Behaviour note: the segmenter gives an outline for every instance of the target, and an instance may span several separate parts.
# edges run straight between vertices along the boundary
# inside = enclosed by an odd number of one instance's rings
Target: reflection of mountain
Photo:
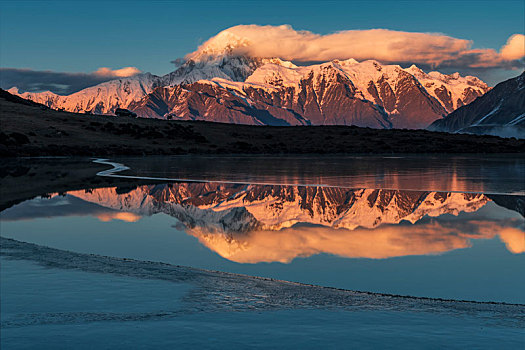
[[[361,189],[352,189],[336,187],[249,185],[210,183],[179,183],[179,184],[139,187],[124,194],[116,188],[99,189],[86,192],[82,191],[70,192],[75,196],[114,209],[148,215],[162,212],[175,217],[191,228],[198,226],[213,230],[229,232],[238,232],[256,229],[277,230],[300,223],[305,223],[339,228],[354,229],[358,227],[373,228],[383,224],[396,224],[404,220],[414,223],[426,215],[435,217],[447,213],[456,215],[462,211],[469,212],[479,210],[488,200],[484,194]]]
[[[521,216],[525,217],[525,196],[521,196],[516,195],[512,196],[504,195],[489,195],[489,199],[493,201],[498,205],[517,212],[521,214]]]
[[[482,220],[464,222],[460,220],[422,220],[425,216],[436,217],[446,214],[457,215],[461,212],[475,212],[491,201],[483,194],[337,188],[333,187],[248,185],[209,183],[179,183],[168,185],[144,186],[126,191],[116,188],[105,188],[93,190],[69,192],[74,196],[110,208],[140,215],[150,215],[163,212],[178,219],[186,226],[188,233],[198,238],[201,243],[224,257],[237,262],[289,261],[298,256],[306,256],[323,252],[349,257],[383,258],[396,256],[438,253],[470,246],[470,238],[492,238],[498,233],[512,253],[524,252],[524,232],[515,226],[521,222],[516,219],[507,220],[503,226],[498,222]]]

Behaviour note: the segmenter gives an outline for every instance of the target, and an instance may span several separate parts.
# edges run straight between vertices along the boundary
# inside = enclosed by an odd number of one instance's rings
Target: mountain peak
[[[426,75],[423,70],[418,67],[414,64],[413,64],[408,68],[404,70],[411,74],[417,76],[415,77],[422,75]]]
[[[349,59],[340,61],[341,60],[337,60],[339,64],[344,65],[342,66],[351,65],[359,64],[359,61],[356,60],[352,58]]]
[[[269,63],[274,64],[288,68],[297,68],[298,66],[289,61],[282,60],[279,58],[264,58],[266,59],[262,59],[262,63],[266,64]]]
[[[5,91],[9,92],[10,94],[17,95],[18,95],[22,92],[16,87],[12,87],[9,89]]]
[[[214,60],[218,57],[234,54],[234,50],[243,47],[250,46],[250,41],[227,30],[224,30],[204,43],[194,52],[186,56],[187,59],[195,61],[205,61]]]

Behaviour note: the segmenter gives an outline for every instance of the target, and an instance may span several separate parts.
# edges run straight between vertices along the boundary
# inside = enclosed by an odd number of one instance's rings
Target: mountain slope
[[[525,137],[525,71],[520,76],[505,81],[497,85],[490,91],[466,106],[462,107],[450,114],[444,119],[435,121],[429,128],[429,130],[454,132],[487,133],[514,134],[518,136]]]

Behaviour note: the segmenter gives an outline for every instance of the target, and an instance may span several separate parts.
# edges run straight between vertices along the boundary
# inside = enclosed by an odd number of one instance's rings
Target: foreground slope
[[[207,153],[217,154],[236,153],[259,154],[285,154],[420,153],[431,152],[450,153],[475,153],[522,152],[525,148],[525,140],[504,139],[490,136],[455,135],[418,130],[381,130],[348,126],[296,127],[262,127],[203,122],[154,120],[152,119],[79,114],[52,110],[42,105],[27,105],[27,100],[18,100],[6,91],[0,90],[0,121],[2,128],[0,135],[0,156],[81,155],[121,155]]]
[[[460,108],[443,119],[435,121],[429,128],[431,130],[454,132],[477,133],[492,133],[511,136],[525,137],[525,71],[520,76],[510,79],[499,84],[486,94],[467,105]]]

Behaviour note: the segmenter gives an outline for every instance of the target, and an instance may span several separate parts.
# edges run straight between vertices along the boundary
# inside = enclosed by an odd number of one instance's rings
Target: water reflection
[[[503,226],[497,223],[484,221],[464,223],[461,228],[433,222],[411,227],[403,225],[395,226],[389,225],[371,230],[358,228],[354,230],[338,229],[327,227],[310,227],[292,228],[276,231],[253,231],[246,234],[238,234],[212,233],[198,228],[187,231],[198,238],[200,242],[223,257],[239,263],[277,262],[288,263],[297,257],[308,257],[315,254],[327,253],[349,258],[367,258],[380,259],[404,256],[436,254],[472,246],[470,239],[491,239],[497,234],[512,253],[521,253],[525,252],[523,231],[513,226],[518,222],[508,222],[508,226]]]
[[[432,191],[450,191],[519,194],[524,195],[525,181],[525,158],[514,155],[509,156],[503,155],[426,155],[382,156],[375,155],[357,156],[245,156],[222,156],[192,156],[123,158],[113,159],[131,168],[121,174],[169,179],[175,181],[186,179],[206,181],[226,181],[238,183],[288,185],[324,185],[360,188],[369,188]]]
[[[327,253],[349,258],[367,258],[380,259],[412,255],[437,254],[470,247],[473,240],[499,238],[511,253],[517,254],[525,252],[525,239],[523,213],[523,196],[489,196],[484,194],[339,188],[333,187],[249,185],[214,183],[172,183],[163,185],[143,186],[132,188],[104,188],[68,192],[66,196],[76,202],[77,212],[95,216],[102,221],[119,220],[136,223],[142,216],[164,213],[178,219],[177,229],[184,230],[208,248],[228,260],[241,263],[278,262],[287,263],[298,257],[306,257],[321,253]],[[60,208],[63,197],[52,193],[46,212],[32,209],[3,212],[2,220],[14,220],[38,216],[49,217],[69,213]],[[36,207],[42,207],[40,200],[34,202]]]

